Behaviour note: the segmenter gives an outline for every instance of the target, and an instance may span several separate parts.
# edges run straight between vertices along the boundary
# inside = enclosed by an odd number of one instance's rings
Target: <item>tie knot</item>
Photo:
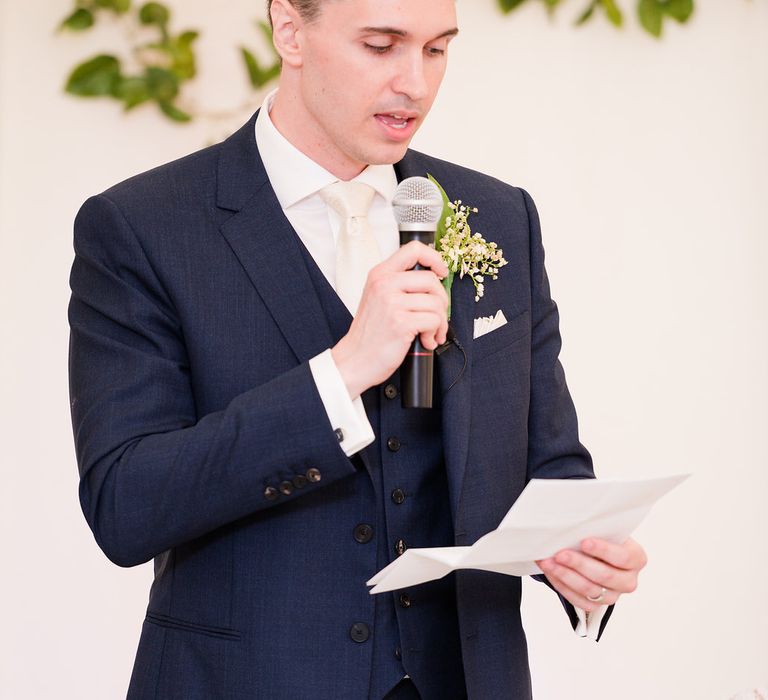
[[[320,190],[320,197],[343,218],[348,219],[358,217],[367,217],[372,202],[376,191],[367,184],[353,181],[346,182],[338,181]]]

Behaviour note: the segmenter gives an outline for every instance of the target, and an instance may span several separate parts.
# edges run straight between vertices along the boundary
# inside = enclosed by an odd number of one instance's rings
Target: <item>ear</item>
[[[298,35],[303,26],[303,22],[300,16],[289,0],[273,0],[270,11],[273,25],[273,41],[276,49],[282,60],[283,64],[296,68],[300,67],[302,63],[301,48]]]

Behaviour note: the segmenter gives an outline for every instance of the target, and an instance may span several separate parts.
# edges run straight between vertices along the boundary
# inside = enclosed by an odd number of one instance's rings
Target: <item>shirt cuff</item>
[[[352,400],[332,356],[330,348],[322,353],[309,360],[310,369],[330,423],[339,438],[341,448],[349,458],[374,441],[375,436],[371,427],[361,397]]]
[[[575,633],[581,637],[587,637],[596,642],[599,635],[601,622],[609,606],[603,605],[588,614],[583,610],[579,608],[575,608],[578,618],[578,623],[575,629]]]

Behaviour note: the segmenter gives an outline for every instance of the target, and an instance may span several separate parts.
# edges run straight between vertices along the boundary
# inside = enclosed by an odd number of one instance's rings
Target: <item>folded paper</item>
[[[564,548],[578,549],[583,538],[594,537],[620,543],[626,540],[642,521],[656,501],[686,479],[688,474],[636,481],[583,479],[534,479],[530,481],[497,528],[483,536],[471,546],[428,548],[411,548],[367,581],[373,595],[438,579],[457,569],[477,569],[518,576],[542,573],[535,561],[550,557]]]

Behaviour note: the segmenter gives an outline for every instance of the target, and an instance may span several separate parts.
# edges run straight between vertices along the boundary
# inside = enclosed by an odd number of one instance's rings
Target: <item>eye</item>
[[[426,50],[427,54],[431,56],[436,57],[442,56],[446,54],[446,50],[444,49],[433,47],[427,47]]]
[[[364,47],[373,53],[378,54],[383,54],[387,52],[392,48],[392,44],[383,46],[377,45],[372,45],[364,42]]]

